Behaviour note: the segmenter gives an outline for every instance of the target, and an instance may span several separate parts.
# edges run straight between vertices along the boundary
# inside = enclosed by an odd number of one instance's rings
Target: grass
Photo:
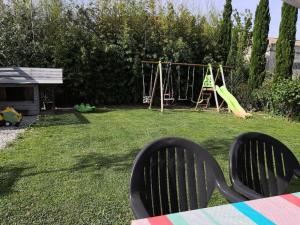
[[[4,150],[0,151],[0,224],[108,224],[118,225],[129,224],[132,218],[128,195],[130,174],[133,161],[137,153],[146,143],[163,136],[176,136],[188,138],[200,144],[211,152],[219,162],[225,174],[228,174],[228,151],[230,144],[238,134],[248,131],[260,131],[271,135],[279,139],[294,151],[296,156],[300,158],[300,144],[299,140],[300,124],[266,115],[256,115],[253,119],[243,120],[236,118],[230,114],[218,114],[214,112],[167,111],[163,114],[153,111],[141,109],[115,109],[116,110],[81,115],[71,113],[43,116],[39,124],[30,129]],[[211,201],[210,206],[221,204],[227,202],[216,194]]]

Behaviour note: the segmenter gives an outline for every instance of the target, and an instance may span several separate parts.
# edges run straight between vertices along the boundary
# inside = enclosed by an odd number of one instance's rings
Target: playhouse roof
[[[38,68],[18,67],[12,67],[8,68],[0,68],[0,84],[62,84],[63,82],[63,70],[61,69],[49,68]]]

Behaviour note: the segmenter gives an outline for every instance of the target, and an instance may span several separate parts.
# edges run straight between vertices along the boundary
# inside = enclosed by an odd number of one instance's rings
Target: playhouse
[[[46,68],[38,68],[12,67],[10,68],[0,68],[0,109],[4,109],[8,106],[12,107],[24,115],[35,115],[39,114],[41,108],[55,108],[55,102],[54,93],[57,86],[58,85],[63,83],[63,73],[62,69]]]

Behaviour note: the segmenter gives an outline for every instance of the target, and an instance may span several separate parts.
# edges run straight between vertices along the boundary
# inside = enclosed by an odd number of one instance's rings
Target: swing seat
[[[165,103],[163,104],[167,106],[173,104],[175,100],[175,98],[171,96],[174,96],[169,93],[165,93],[167,94],[164,94],[164,101]]]
[[[166,93],[168,94],[164,94],[164,100],[167,101],[174,101],[175,100],[170,93]]]
[[[146,104],[150,104],[152,96],[143,96],[143,103]]]
[[[178,98],[179,101],[186,101],[190,99],[187,98]]]

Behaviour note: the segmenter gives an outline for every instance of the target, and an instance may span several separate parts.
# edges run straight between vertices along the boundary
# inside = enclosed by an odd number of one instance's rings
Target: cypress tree
[[[250,62],[250,71],[249,78],[248,82],[251,89],[255,89],[261,85],[264,79],[266,60],[265,54],[268,46],[268,38],[270,19],[269,4],[269,0],[260,0],[256,10],[255,17],[253,33],[253,43]]]
[[[282,78],[291,78],[295,52],[296,26],[297,21],[298,9],[286,3],[283,3],[282,10],[282,14],[281,21],[280,25],[279,38],[276,44],[276,66],[275,73],[276,71],[275,79]]]
[[[227,57],[229,53],[231,44],[231,37],[232,23],[231,19],[232,11],[232,0],[226,0],[226,2],[224,6],[223,17],[221,24],[220,30],[220,34],[218,43],[220,47],[220,58],[222,62],[226,62],[227,61]]]
[[[227,60],[226,65],[233,66],[237,65],[236,64],[237,57],[238,51],[238,44],[239,36],[239,32],[238,28],[234,28],[232,31],[231,45]]]

